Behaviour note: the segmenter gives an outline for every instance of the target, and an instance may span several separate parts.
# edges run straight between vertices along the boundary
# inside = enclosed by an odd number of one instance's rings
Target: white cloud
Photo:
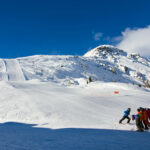
[[[94,40],[96,41],[100,41],[100,40],[103,35],[103,33],[99,32],[97,33],[95,33],[94,36]]]
[[[128,52],[133,53],[138,53],[143,56],[148,56],[149,58],[150,54],[150,26],[148,26],[144,28],[139,28],[133,29],[127,28],[123,33],[122,31],[122,36],[117,38],[116,36],[116,40],[120,40],[120,41],[117,45],[117,47],[125,50]]]

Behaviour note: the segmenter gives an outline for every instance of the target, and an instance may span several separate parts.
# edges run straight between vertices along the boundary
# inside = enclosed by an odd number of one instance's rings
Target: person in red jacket
[[[142,116],[141,120],[144,126],[144,129],[147,130],[148,130],[148,125],[147,127],[148,123],[147,124],[148,120],[148,117],[146,111],[146,109],[144,108],[140,108],[140,112],[142,115]]]
[[[147,123],[150,128],[150,109],[148,108],[146,109],[147,119]]]
[[[150,121],[150,108],[147,109],[147,114]]]

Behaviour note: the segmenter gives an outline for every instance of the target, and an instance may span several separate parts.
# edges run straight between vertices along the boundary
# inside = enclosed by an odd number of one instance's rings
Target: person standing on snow
[[[147,108],[147,114],[149,121],[150,124],[150,108]]]
[[[128,119],[127,123],[130,123],[131,118],[129,117],[131,110],[131,108],[128,108],[125,112],[124,110],[124,115],[120,121],[118,122],[121,124],[123,120]]]
[[[144,126],[145,131],[146,130],[148,130],[148,125],[147,127],[148,123],[148,117],[146,111],[146,109],[142,108],[141,107],[141,111],[143,118],[142,122]]]
[[[150,129],[150,108],[147,109],[148,122],[148,126]]]
[[[143,130],[143,126],[141,120],[141,115],[139,113],[136,115],[132,115],[132,120],[135,120],[136,122],[137,131],[141,132],[145,131]],[[137,109],[137,112],[140,112],[140,109]]]
[[[147,118],[146,122],[148,127],[150,127],[150,113],[149,108],[146,108],[146,113],[147,117],[146,120]]]
[[[137,109],[138,115],[140,116],[140,120],[142,128],[143,130],[144,128],[143,119],[144,121],[144,119],[142,111],[143,108],[141,107]]]

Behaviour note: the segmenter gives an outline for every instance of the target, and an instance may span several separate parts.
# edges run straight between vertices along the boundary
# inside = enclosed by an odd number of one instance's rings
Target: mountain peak
[[[112,55],[120,55],[127,56],[127,53],[122,50],[115,47],[111,45],[101,45],[91,50],[84,55],[84,56],[88,57],[92,57],[97,56],[97,57],[101,56]]]

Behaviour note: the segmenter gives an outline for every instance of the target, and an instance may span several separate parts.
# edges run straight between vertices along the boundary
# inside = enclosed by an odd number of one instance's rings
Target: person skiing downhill
[[[128,108],[125,112],[124,110],[124,115],[119,122],[121,124],[123,120],[128,119],[127,123],[130,123],[131,118],[129,117],[131,110],[131,108]]]

